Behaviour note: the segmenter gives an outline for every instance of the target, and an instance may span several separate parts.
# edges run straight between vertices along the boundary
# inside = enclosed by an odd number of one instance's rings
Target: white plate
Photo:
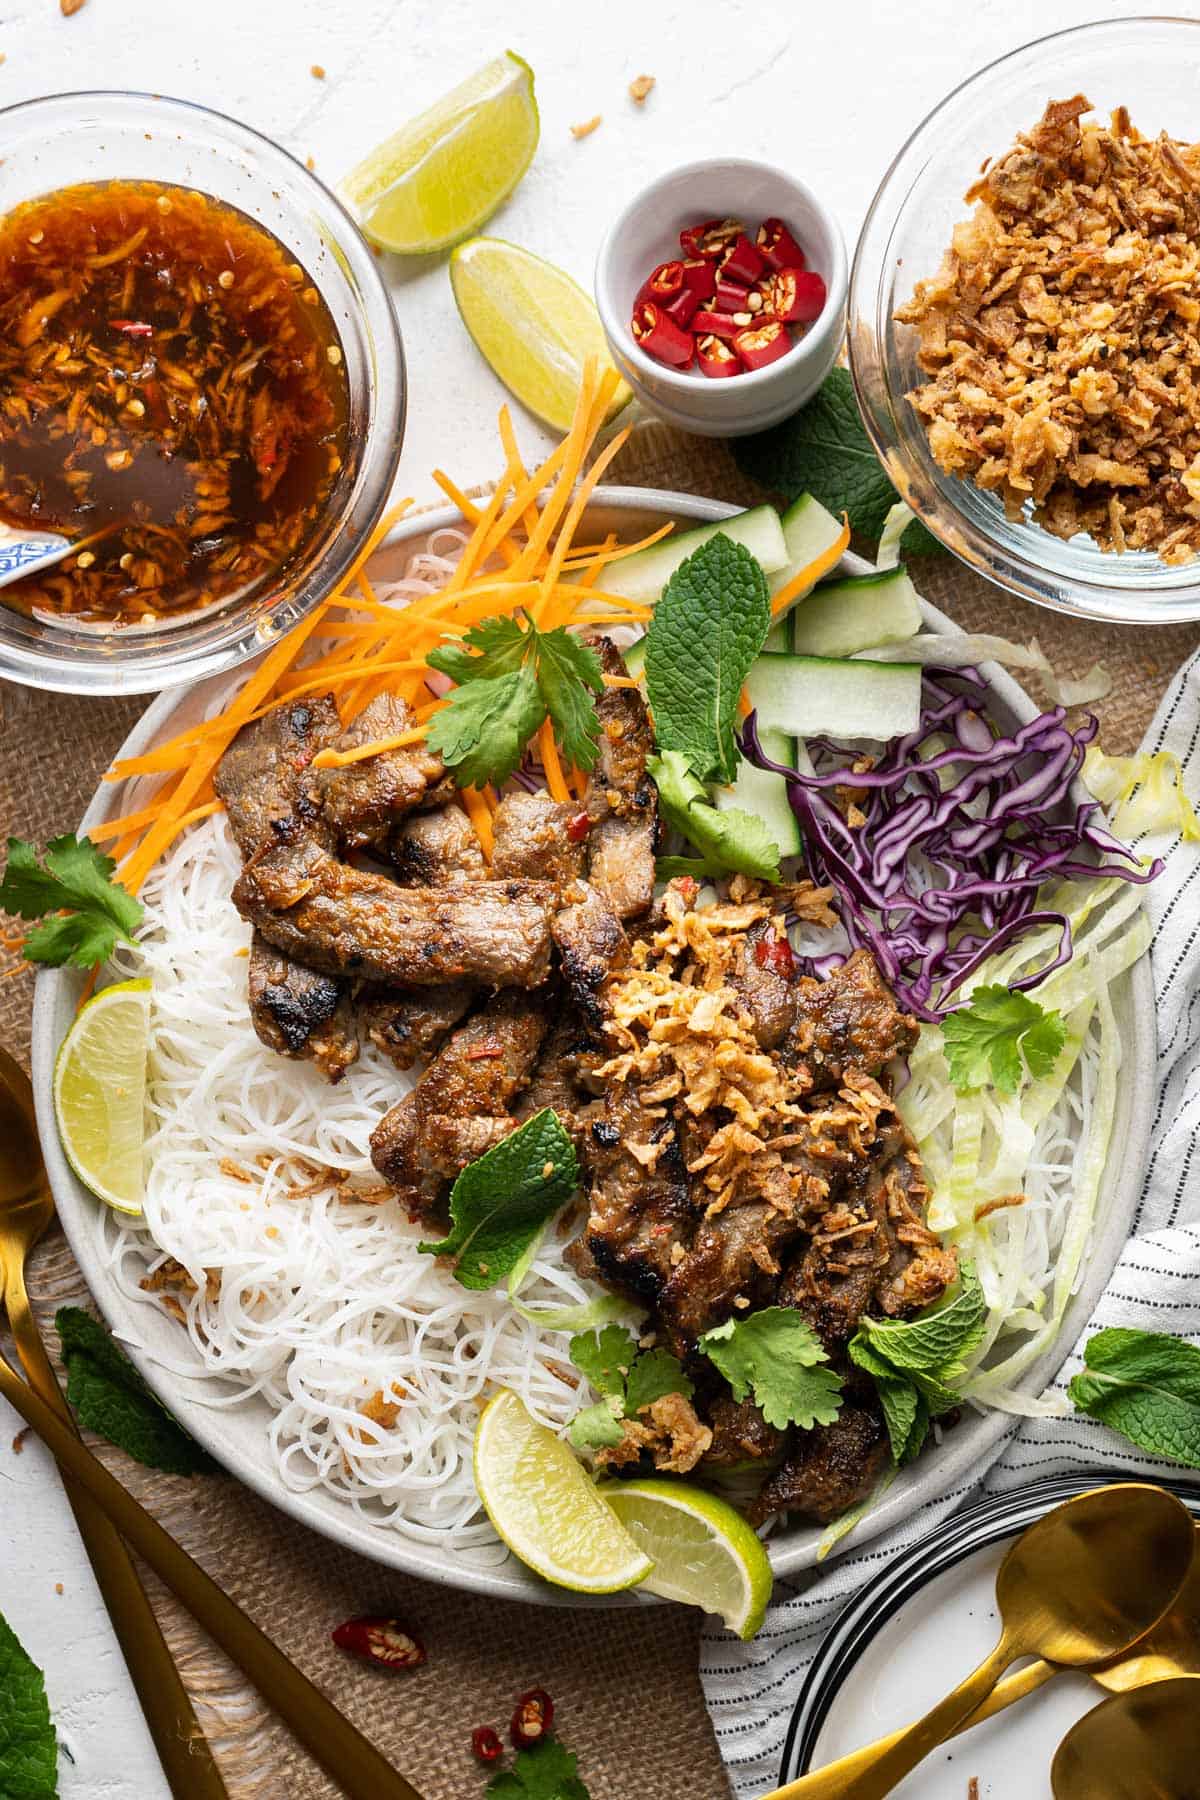
[[[152,1387],[193,1435],[235,1476],[299,1521],[364,1555],[405,1572],[492,1595],[558,1605],[647,1603],[644,1595],[585,1600],[544,1584],[514,1561],[482,1567],[469,1551],[452,1552],[419,1545],[329,1494],[291,1492],[277,1474],[267,1450],[268,1404],[257,1399],[235,1409],[207,1407],[205,1397],[229,1390],[201,1372],[193,1379],[162,1368],[158,1357],[177,1363],[188,1355],[188,1341],[157,1304],[128,1300],[109,1279],[99,1205],[71,1173],[59,1145],[51,1098],[54,1055],[74,1015],[83,977],[68,968],[39,975],[33,1014],[33,1077],[41,1135],[54,1197],[74,1253],[102,1312],[115,1333],[133,1343],[132,1358]],[[1069,1308],[1057,1344],[1025,1375],[1024,1391],[1039,1393],[1056,1371],[1099,1297],[1124,1244],[1138,1195],[1148,1139],[1156,1048],[1153,996],[1147,958],[1120,982],[1114,999],[1126,1055],[1112,1139],[1116,1147],[1100,1196],[1093,1246],[1080,1289]],[[939,1447],[906,1470],[844,1544],[857,1544],[898,1524],[921,1504],[968,1478],[1007,1427],[1007,1417],[996,1413],[963,1421]],[[589,540],[614,528],[629,537],[652,529],[666,518],[711,522],[738,510],[722,503],[667,491],[600,487],[583,528]],[[244,670],[156,698],[125,742],[121,756],[137,756],[201,719],[216,695],[245,678]],[[404,522],[383,545],[371,570],[381,579],[393,578],[430,533],[463,520],[448,507]],[[813,1565],[821,1532],[799,1525],[777,1534],[771,1541],[772,1564],[781,1576]],[[1039,710],[1010,677],[994,665],[986,665],[999,722],[1014,726],[1027,721]],[[82,831],[128,809],[129,795],[122,784],[102,785],[82,820]],[[940,630],[957,629],[943,614],[923,603],[926,623]],[[845,573],[863,573],[870,565],[849,554],[841,565]]]
[[[1000,1633],[995,1603],[995,1575],[1012,1539],[1056,1505],[1113,1478],[1098,1472],[1051,1479],[972,1506],[889,1564],[857,1594],[830,1628],[797,1700],[781,1763],[781,1785],[919,1719],[993,1649]],[[966,1800],[970,1777],[978,1779],[979,1800],[1051,1800],[1049,1769],[1057,1746],[1076,1720],[1108,1696],[1082,1672],[1065,1672],[1016,1706],[938,1749],[892,1791],[898,1800]],[[1162,1482],[1200,1519],[1200,1491],[1182,1482]]]

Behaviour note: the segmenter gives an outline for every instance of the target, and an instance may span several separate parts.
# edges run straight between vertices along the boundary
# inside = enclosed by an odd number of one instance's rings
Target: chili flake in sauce
[[[257,588],[298,559],[321,517],[347,450],[347,380],[336,326],[314,283],[272,234],[241,212],[191,189],[141,182],[84,183],[24,204],[0,220],[0,519],[11,525],[59,530],[84,542],[62,565],[7,586],[0,598],[17,608],[119,624],[189,611]]]

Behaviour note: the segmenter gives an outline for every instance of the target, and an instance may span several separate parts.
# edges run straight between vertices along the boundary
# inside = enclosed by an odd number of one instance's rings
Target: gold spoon
[[[96,1502],[70,1481],[65,1490],[172,1794],[179,1800],[228,1800],[228,1792],[125,1544]],[[0,1295],[4,1295],[15,1344],[31,1386],[73,1429],[73,1422],[32,1316],[24,1280],[24,1262],[54,1216],[36,1131],[32,1090],[23,1068],[0,1048]]]
[[[1062,1741],[1051,1765],[1051,1787],[1056,1800],[1200,1800],[1200,1677],[1189,1674],[1111,1697],[1080,1719]]]
[[[1195,1539],[1193,1523],[1184,1505],[1163,1489],[1129,1482],[1090,1491],[1064,1503],[1031,1526],[1011,1545],[997,1574],[996,1593],[1003,1626],[1000,1642],[981,1665],[922,1719],[881,1750],[872,1750],[849,1776],[819,1769],[789,1787],[789,1800],[880,1800],[936,1746],[946,1739],[989,1696],[1000,1674],[1016,1659],[1032,1655],[1071,1668],[1107,1661],[1129,1648],[1161,1618],[1177,1596],[1189,1571]]]
[[[1200,1675],[1200,1547],[1195,1548],[1186,1580],[1168,1612],[1126,1654],[1086,1671],[1094,1681],[1113,1692],[1123,1692],[1153,1682],[1186,1675]],[[1001,1681],[986,1700],[951,1735],[966,1732],[1034,1692],[1064,1669],[1059,1665],[1039,1659]],[[869,1767],[874,1757],[900,1740],[903,1728],[821,1767],[816,1773],[829,1780],[847,1778]],[[803,1787],[806,1776],[764,1795],[761,1800],[800,1800],[818,1790]]]
[[[17,1376],[4,1357],[0,1355],[0,1394],[46,1443],[64,1473],[85,1490],[129,1544],[169,1586],[214,1641],[240,1667],[299,1740],[351,1800],[422,1800],[416,1789],[388,1763],[383,1756],[255,1624],[107,1470],[45,1400]],[[0,1306],[4,1299],[4,1285],[0,1283]]]

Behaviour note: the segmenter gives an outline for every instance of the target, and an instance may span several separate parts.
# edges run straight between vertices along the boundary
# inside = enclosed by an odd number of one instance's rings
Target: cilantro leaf
[[[426,659],[431,666],[460,683],[481,679],[494,679],[519,669],[525,661],[529,640],[518,619],[511,616],[493,616],[468,629],[460,643],[449,643],[435,648]]]
[[[8,862],[0,887],[0,908],[24,919],[41,919],[41,923],[27,936],[22,950],[27,960],[57,966],[68,962],[85,968],[107,959],[118,941],[130,941],[144,914],[140,902],[114,879],[117,864],[89,840],[69,834],[52,840],[46,847],[43,866],[39,865],[34,845],[17,838],[8,838]]]
[[[666,820],[703,853],[698,860],[670,857],[659,859],[660,874],[690,873],[717,874],[739,872],[777,883],[780,879],[778,847],[759,818],[740,809],[719,810],[710,803],[705,788],[689,767],[686,756],[678,750],[667,750],[661,755],[647,758],[647,769],[658,788],[661,811]]]
[[[588,1790],[577,1774],[577,1756],[565,1749],[554,1737],[548,1737],[532,1748],[518,1752],[511,1768],[494,1775],[485,1791],[491,1800],[589,1800]]]
[[[645,680],[660,749],[680,752],[701,782],[713,776],[732,782],[739,758],[734,736],[741,687],[767,636],[771,620],[769,589],[761,567],[745,548],[718,531],[675,570],[655,608],[645,639]]]
[[[469,681],[450,691],[447,705],[429,719],[427,742],[453,770],[459,786],[481,787],[489,783],[502,784],[519,765],[526,745],[545,719],[546,710],[534,670],[528,664],[490,679]]]
[[[1192,1468],[1200,1468],[1200,1349],[1180,1338],[1128,1328],[1106,1328],[1090,1338],[1085,1348],[1085,1368],[1071,1380],[1068,1390],[1076,1408],[1123,1435],[1149,1455],[1168,1459]]]
[[[865,1339],[870,1349],[917,1385],[927,1381],[930,1393],[944,1395],[965,1371],[965,1358],[982,1340],[988,1308],[973,1264],[962,1263],[958,1293],[951,1298],[944,1299],[911,1320],[880,1319],[867,1316],[862,1319],[854,1342]],[[958,1404],[953,1395],[948,1404]]]
[[[197,1444],[160,1403],[103,1325],[79,1308],[60,1308],[55,1319],[68,1378],[67,1397],[82,1424],[148,1467],[179,1475],[220,1473],[220,1466]]]
[[[0,1615],[0,1793],[8,1800],[57,1800],[57,1739],[51,1720],[42,1673],[31,1660],[4,1619]]]
[[[627,1416],[635,1417],[656,1400],[671,1394],[682,1394],[686,1399],[692,1396],[694,1387],[678,1359],[665,1349],[655,1348],[638,1355],[630,1371],[626,1385],[625,1407]]]
[[[1059,1012],[1046,1010],[1022,992],[1013,992],[999,984],[976,988],[968,1005],[944,1018],[942,1029],[951,1081],[960,1093],[992,1083],[1001,1093],[1014,1094],[1022,1078],[1022,1064],[1034,1080],[1048,1077],[1065,1043],[1065,1026]]]
[[[610,1324],[598,1332],[579,1333],[570,1340],[569,1353],[572,1362],[586,1378],[598,1394],[620,1397],[623,1411],[627,1377],[638,1353],[637,1346],[631,1334],[619,1325]]]
[[[451,1232],[442,1242],[421,1242],[417,1247],[422,1253],[455,1258],[455,1277],[464,1287],[484,1291],[506,1280],[531,1238],[568,1199],[578,1183],[578,1167],[573,1146],[554,1110],[546,1107],[459,1173],[450,1195]]]
[[[732,1318],[700,1337],[698,1347],[729,1381],[735,1400],[742,1401],[751,1393],[767,1422],[781,1429],[793,1423],[807,1430],[816,1424],[829,1425],[836,1419],[841,1405],[842,1376],[824,1365],[829,1360],[818,1338],[798,1310],[773,1305],[742,1318]]]
[[[592,647],[560,627],[548,632],[537,632],[537,662],[539,687],[560,748],[565,758],[584,770],[590,770],[596,761],[600,727],[592,692],[603,693],[603,665]]]
[[[568,1436],[573,1446],[582,1451],[596,1450],[614,1447],[622,1442],[623,1433],[619,1419],[620,1401],[615,1395],[580,1410],[570,1422]]]
[[[739,469],[769,491],[785,495],[789,501],[808,491],[835,515],[848,512],[854,531],[877,542],[887,515],[898,496],[874,450],[861,420],[849,371],[835,367],[815,395],[799,412],[773,428],[732,441],[732,450]],[[910,555],[945,554],[944,548],[919,521],[912,522],[903,535],[900,546]]]

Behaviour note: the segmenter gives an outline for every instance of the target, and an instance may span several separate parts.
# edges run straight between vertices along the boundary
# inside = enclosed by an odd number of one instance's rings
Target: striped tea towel
[[[751,1644],[740,1644],[717,1626],[704,1630],[700,1676],[734,1794],[756,1796],[777,1785],[783,1741],[801,1680],[833,1618],[864,1579],[970,1499],[1072,1470],[1103,1465],[1135,1474],[1180,1473],[1178,1466],[1147,1458],[1120,1437],[1081,1415],[1028,1421],[997,1443],[987,1472],[921,1508],[904,1526],[829,1567],[829,1572],[779,1583],[763,1628]],[[1100,1327],[1118,1326],[1167,1331],[1200,1342],[1200,845],[1177,840],[1153,848],[1167,859],[1163,874],[1144,891],[1153,930],[1151,952],[1158,1026],[1157,1104],[1152,1127],[1151,1153],[1131,1237],[1095,1314],[1049,1392],[1062,1392],[1082,1364],[1082,1343]],[[1200,653],[1177,674],[1148,732],[1143,749],[1173,751],[1179,757],[1189,795],[1200,793]]]

